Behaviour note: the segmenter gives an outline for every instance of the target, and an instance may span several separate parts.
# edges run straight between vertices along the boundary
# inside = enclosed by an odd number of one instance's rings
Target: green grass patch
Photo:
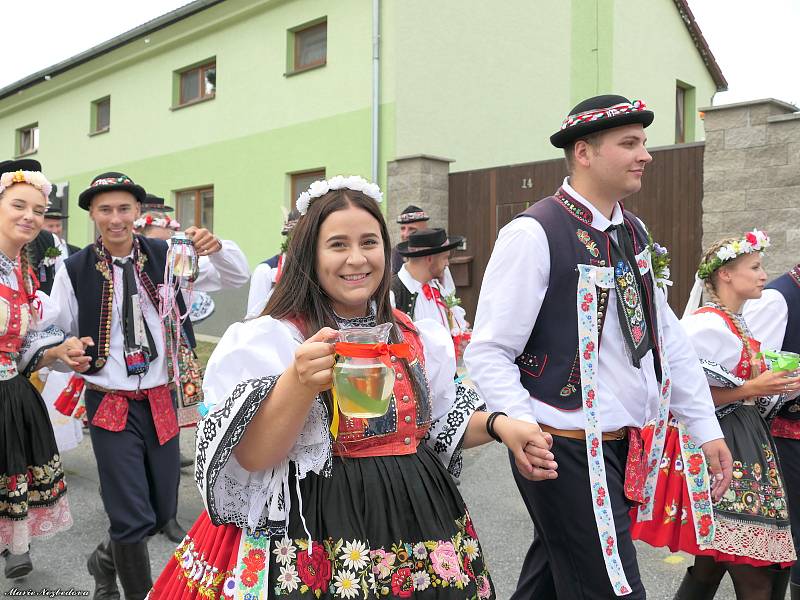
[[[211,354],[217,344],[210,342],[198,341],[196,346],[195,351],[203,367],[205,367]]]

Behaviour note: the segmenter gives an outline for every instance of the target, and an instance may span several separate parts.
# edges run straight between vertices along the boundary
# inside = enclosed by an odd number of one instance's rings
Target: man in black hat
[[[392,286],[393,303],[395,307],[409,315],[412,320],[431,318],[441,323],[454,338],[467,329],[464,309],[460,306],[449,306],[447,300],[448,294],[441,282],[449,262],[450,252],[463,242],[463,236],[448,236],[446,231],[441,228],[419,230],[410,234],[407,240],[398,244],[397,249],[405,261],[398,273],[393,277]]]
[[[281,245],[280,253],[268,259],[257,265],[252,274],[248,297],[246,318],[255,318],[260,316],[269,298],[283,271],[290,236],[300,217],[299,213],[294,207],[288,214],[280,232],[285,238]]]
[[[87,380],[85,400],[90,433],[100,479],[102,500],[110,522],[110,543],[101,543],[89,559],[88,567],[96,582],[95,599],[118,598],[115,570],[128,600],[143,599],[152,585],[147,540],[175,514],[179,479],[179,439],[171,368],[175,343],[166,343],[166,337],[194,347],[194,336],[190,320],[179,323],[159,316],[158,286],[163,283],[168,245],[163,241],[134,235],[133,227],[146,191],[121,172],[99,174],[79,196],[79,206],[88,212],[100,233],[99,240],[66,259],[65,267],[56,274],[52,296],[62,309],[57,324],[64,331],[79,331],[94,342],[85,352],[91,357],[90,367],[82,376]],[[195,229],[189,234],[200,257],[219,251],[221,242],[206,229]],[[181,293],[176,297],[182,315],[187,311]]]
[[[640,220],[622,207],[621,200],[639,190],[645,168],[653,160],[645,148],[645,130],[655,117],[642,103],[611,94],[587,99],[573,108],[550,143],[564,150],[569,174],[555,194],[534,204],[501,230],[485,272],[471,341],[465,357],[468,370],[490,409],[538,424],[542,431],[533,446],[551,451],[531,472],[522,472],[512,459],[514,477],[535,526],[536,536],[526,556],[514,598],[565,598],[608,599],[622,594],[634,599],[645,599],[630,530],[629,506],[641,502],[640,514],[652,506],[656,473],[647,465],[659,465],[668,411],[684,422],[695,443],[703,448],[713,476],[711,496],[719,500],[731,481],[731,458],[714,413],[714,406],[703,370],[678,322],[655,283],[649,264],[646,229]],[[640,430],[650,418],[659,421],[650,455],[642,455]]]
[[[27,245],[30,264],[36,275],[39,282],[39,289],[45,293],[49,294],[52,287],[56,267],[63,259],[60,255],[60,251],[57,245],[56,236],[49,231],[43,228],[34,240]],[[0,161],[0,175],[7,172],[21,171],[42,171],[41,163],[33,159],[21,159]]]
[[[63,260],[70,255],[75,253],[81,249],[74,245],[68,243],[63,238],[63,223],[69,217],[62,213],[62,211],[55,209],[49,208],[44,216],[44,224],[43,228],[53,234],[56,246],[60,252],[60,260],[57,261],[56,268],[63,264]]]

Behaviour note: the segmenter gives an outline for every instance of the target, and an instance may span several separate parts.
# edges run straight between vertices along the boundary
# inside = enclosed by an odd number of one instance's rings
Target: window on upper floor
[[[16,130],[16,156],[22,156],[35,153],[39,147],[39,130],[38,123],[34,123],[20,128]]]
[[[676,88],[675,113],[675,143],[684,143],[686,140],[686,89],[679,85]]]
[[[325,65],[327,60],[327,19],[322,19],[296,28],[289,31],[290,59],[287,71],[292,73],[311,69]]]
[[[194,226],[208,229],[213,231],[213,221],[214,191],[213,186],[205,186],[175,192],[177,212],[176,217],[180,224],[182,229]]]
[[[291,197],[289,200],[290,207],[294,207],[297,199],[301,193],[307,191],[312,182],[319,180],[324,180],[326,176],[324,168],[311,171],[307,171],[291,174]]]
[[[91,105],[91,134],[103,133],[109,131],[110,127],[110,96],[106,96],[106,97],[93,101]]]
[[[177,71],[175,75],[177,92],[174,96],[174,106],[179,107],[214,98],[216,91],[216,62],[214,58],[200,64]]]

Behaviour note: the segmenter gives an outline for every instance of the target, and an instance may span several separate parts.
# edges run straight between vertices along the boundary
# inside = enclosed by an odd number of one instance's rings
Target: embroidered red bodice
[[[25,292],[24,283],[19,265],[13,270],[17,278],[18,290],[14,290],[10,287],[0,284],[0,379],[8,379],[16,374],[16,360],[23,341],[28,331],[31,319],[31,311],[27,296]]]

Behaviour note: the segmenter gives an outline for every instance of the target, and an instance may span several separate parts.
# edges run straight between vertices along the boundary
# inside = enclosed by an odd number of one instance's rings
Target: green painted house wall
[[[37,122],[40,129],[40,147],[36,155],[51,180],[70,183],[69,241],[79,244],[91,241],[94,229],[77,206],[77,196],[97,173],[111,169],[126,172],[150,191],[171,198],[175,190],[214,184],[214,233],[238,241],[253,265],[274,253],[280,244],[281,207],[290,204],[290,173],[323,168],[329,176],[338,173],[371,175],[372,0],[227,0],[0,100],[0,158],[13,155],[16,129]],[[450,170],[457,171],[550,158],[558,154],[546,141],[568,109],[584,96],[611,91],[645,99],[658,115],[649,137],[651,146],[674,142],[674,91],[678,79],[694,87],[697,101],[706,104],[716,88],[683,24],[672,0],[650,0],[645,10],[630,0],[512,0],[490,3],[479,0],[382,0],[381,29],[380,184],[386,188],[386,163],[404,155],[429,154],[455,159]],[[287,30],[322,17],[328,21],[327,65],[287,77]],[[217,72],[215,99],[173,110],[174,71],[215,57]],[[92,101],[111,95],[111,131],[89,136]]]

